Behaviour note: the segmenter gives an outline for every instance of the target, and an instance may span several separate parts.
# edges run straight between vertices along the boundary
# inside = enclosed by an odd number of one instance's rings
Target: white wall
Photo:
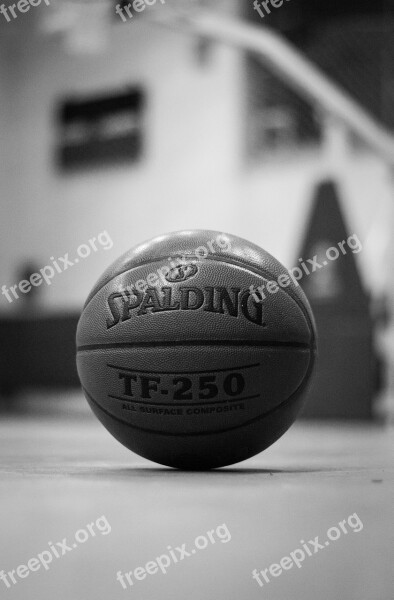
[[[233,229],[236,199],[230,176],[236,165],[238,97],[237,92],[237,54],[218,46],[213,47],[208,64],[198,64],[195,40],[139,22],[113,25],[107,53],[93,57],[67,55],[58,39],[38,36],[33,22],[24,27],[23,37],[12,38],[8,46],[14,53],[13,65],[5,80],[9,98],[2,116],[9,159],[2,175],[2,206],[0,260],[1,283],[13,284],[16,280],[15,265],[30,257],[40,265],[50,264],[49,257],[63,256],[66,251],[72,256],[78,246],[105,229],[115,243],[112,251],[98,252],[55,278],[51,287],[42,287],[43,305],[54,309],[80,306],[94,282],[106,266],[132,245],[165,231],[189,228]],[[147,90],[146,156],[140,164],[68,175],[60,175],[53,164],[56,139],[54,112],[57,101],[70,94],[91,94],[139,83]],[[2,296],[0,305],[3,310],[16,308],[17,302],[10,306]]]

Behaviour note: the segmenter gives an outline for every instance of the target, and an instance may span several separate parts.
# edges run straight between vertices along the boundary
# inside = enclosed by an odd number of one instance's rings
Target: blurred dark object
[[[141,159],[143,148],[143,112],[145,101],[143,92],[139,89],[131,89],[126,92],[122,91],[108,95],[91,98],[76,98],[67,100],[62,104],[59,114],[61,137],[58,152],[58,160],[60,166],[64,171],[81,169],[108,164],[117,164],[124,161],[133,163]]]
[[[33,319],[17,317],[13,318],[1,318],[0,323],[0,331],[1,339],[7,341],[0,346],[0,394],[3,398],[3,402],[24,389],[36,387],[51,388],[62,388],[79,387],[79,382],[75,362],[75,336],[79,314],[43,317],[38,316]]]
[[[18,308],[21,307],[21,300],[24,307],[26,302],[32,307],[33,305],[36,306],[39,300],[42,290],[41,286],[37,286],[31,285],[28,293],[24,294],[20,294],[18,299],[19,303],[17,304]],[[40,269],[39,265],[27,260],[26,262],[21,264],[16,280],[19,281],[30,281],[31,276],[39,271]]]
[[[384,342],[382,345],[382,338],[389,329],[391,320],[390,299],[387,295],[383,294],[373,299],[372,306],[371,306],[377,343],[376,344],[375,390],[376,395],[380,394],[389,387],[388,377],[389,369],[389,360],[387,354],[384,350]]]
[[[376,393],[378,360],[373,348],[373,321],[370,309],[370,300],[363,286],[358,272],[354,252],[361,252],[361,245],[355,243],[357,236],[347,231],[341,210],[335,185],[329,181],[320,185],[317,191],[305,239],[300,256],[306,261],[316,256],[321,268],[302,279],[301,284],[310,302],[315,316],[318,333],[318,360],[316,374],[302,417],[320,419],[329,418],[333,419],[344,418],[358,420],[371,419],[373,398]],[[326,251],[332,247],[338,249],[338,258],[327,260]],[[346,255],[339,251],[339,243],[351,239],[353,251],[348,243],[343,244]]]
[[[387,295],[381,295],[373,300],[372,307],[372,312],[374,320],[376,326],[384,330],[388,328],[391,320],[390,299]]]

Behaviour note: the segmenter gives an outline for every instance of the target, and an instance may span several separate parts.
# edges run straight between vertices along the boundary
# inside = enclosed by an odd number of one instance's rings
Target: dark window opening
[[[63,102],[58,117],[61,134],[61,139],[58,151],[58,161],[61,168],[65,170],[70,170],[121,162],[134,163],[140,159],[143,149],[143,113],[145,102],[142,91],[134,89],[114,95],[109,95],[87,99],[69,99]]]

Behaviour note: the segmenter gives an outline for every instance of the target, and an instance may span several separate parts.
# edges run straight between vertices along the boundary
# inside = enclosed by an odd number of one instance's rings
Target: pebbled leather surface
[[[154,273],[169,263],[168,257],[176,258],[183,255],[194,256],[195,250],[222,235],[231,246],[231,251],[219,250],[217,243],[211,244],[216,252],[210,252],[206,258],[196,260],[199,270],[198,275],[183,283],[165,284],[172,287],[175,295],[184,285],[237,287],[248,290],[251,284],[257,287],[266,282],[287,274],[285,267],[267,252],[257,246],[238,237],[214,231],[190,231],[164,235],[136,246],[122,256],[108,268],[89,294],[77,333],[77,345],[82,346],[116,342],[169,341],[179,339],[199,340],[204,339],[218,340],[233,339],[262,341],[266,342],[301,343],[315,347],[315,334],[312,314],[307,299],[301,288],[291,281],[289,286],[274,294],[267,293],[262,306],[268,327],[259,327],[245,319],[199,311],[179,311],[142,315],[108,330],[105,321],[111,317],[107,301],[110,294],[115,291],[121,291]]]
[[[288,273],[285,267],[276,259],[262,248],[242,238],[223,232],[207,230],[186,230],[161,235],[136,245],[129,250],[112,263],[99,279],[91,291],[85,303],[85,307],[97,292],[114,277],[123,272],[150,261],[158,261],[168,265],[168,257],[177,257],[185,254],[193,255],[197,249],[203,246],[209,251],[208,257],[229,258],[247,266],[253,266],[258,268],[262,275],[268,274],[276,279],[282,274]],[[306,297],[301,288],[292,283],[289,288],[299,299],[308,305]],[[231,250],[219,249],[217,241],[218,237],[225,242],[230,245]],[[212,242],[213,251],[208,248],[208,241]]]

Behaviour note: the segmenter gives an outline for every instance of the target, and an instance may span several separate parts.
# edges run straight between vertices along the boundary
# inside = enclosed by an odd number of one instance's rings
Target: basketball
[[[310,306],[296,279],[271,255],[256,245],[233,235],[201,230],[165,234],[134,247],[112,264],[101,277],[87,298],[77,329],[77,368],[84,394],[95,415],[113,436],[130,450],[156,463],[182,469],[209,469],[234,464],[257,454],[273,444],[292,424],[303,405],[303,399],[313,371],[316,352],[316,333]]]

